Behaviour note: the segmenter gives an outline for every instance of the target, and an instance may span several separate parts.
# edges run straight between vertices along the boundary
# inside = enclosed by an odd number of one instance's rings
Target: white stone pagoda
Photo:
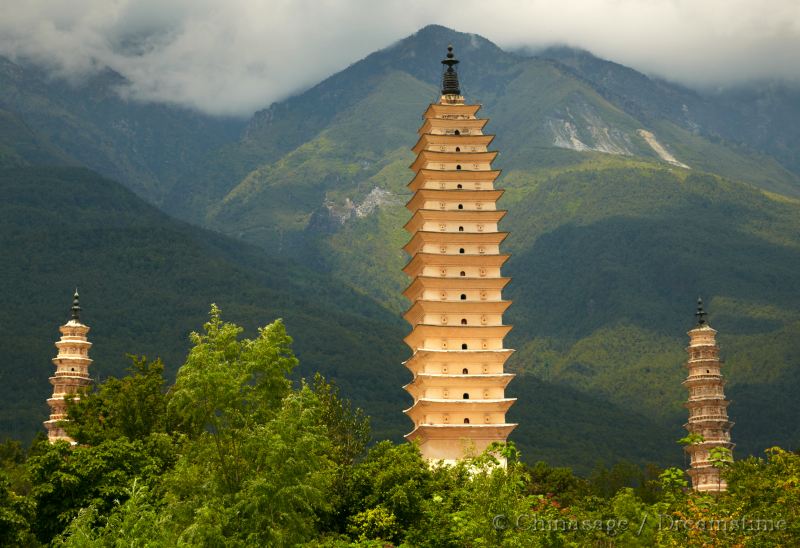
[[[79,295],[76,289],[71,310],[71,319],[59,328],[62,336],[55,344],[58,350],[58,354],[52,361],[56,368],[55,374],[49,379],[53,387],[53,394],[47,401],[50,408],[50,418],[43,423],[48,432],[48,438],[50,442],[65,441],[76,443],[65,432],[62,424],[67,418],[67,405],[65,398],[69,395],[77,394],[84,388],[91,384],[88,369],[92,362],[88,356],[89,350],[92,345],[86,338],[90,328],[80,321],[80,314]]]
[[[507,212],[497,209],[497,201],[503,193],[493,185],[500,172],[491,168],[497,153],[488,149],[493,137],[482,132],[488,120],[475,116],[481,105],[467,103],[461,94],[452,47],[448,47],[440,99],[426,110],[418,141],[412,150],[418,155],[411,167],[415,175],[408,186],[415,192],[407,206],[412,215],[405,227],[412,237],[404,249],[411,258],[403,271],[412,279],[404,294],[412,303],[405,315],[413,330],[405,339],[414,354],[404,364],[413,373],[413,380],[405,387],[415,402],[405,412],[413,422],[413,430],[405,437],[419,444],[423,456],[433,462],[452,463],[471,454],[478,454],[493,442],[504,442],[516,425],[506,422],[506,413],[516,399],[505,397],[505,388],[514,375],[504,372],[504,364],[513,352],[503,342],[511,327],[503,323],[503,314],[512,302],[503,299],[502,290],[511,280],[501,275],[501,267],[509,257],[500,253],[500,245],[508,233],[499,231],[498,224]]]

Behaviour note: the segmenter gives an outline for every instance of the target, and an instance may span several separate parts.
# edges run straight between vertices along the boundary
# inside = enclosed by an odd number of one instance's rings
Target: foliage
[[[293,383],[288,376],[297,364],[288,334],[280,320],[260,329],[256,338],[243,338],[241,327],[223,320],[220,309],[213,305],[202,333],[192,333],[193,346],[172,387],[165,393],[161,364],[137,357],[125,378],[110,378],[69,407],[71,430],[93,443],[77,445],[40,441],[26,452],[14,441],[0,446],[4,469],[0,478],[0,539],[5,544],[71,546],[356,546],[485,547],[572,546],[793,545],[800,541],[800,455],[773,447],[765,459],[751,458],[733,462],[721,452],[729,492],[712,495],[689,491],[683,470],[675,468],[664,470],[619,462],[608,468],[599,465],[588,479],[577,477],[568,468],[554,468],[543,462],[525,466],[514,443],[497,444],[452,466],[427,464],[415,444],[383,441],[368,449],[368,417],[339,395],[338,388],[317,374],[311,383]],[[129,413],[119,412],[126,404],[133,407]]]
[[[160,359],[148,361],[146,357],[131,356],[132,364],[129,369],[129,374],[121,379],[110,377],[104,381],[96,391],[82,394],[80,398],[68,401],[68,410],[71,420],[64,424],[66,431],[77,443],[91,445],[100,443],[105,440],[125,437],[131,440],[146,439],[153,433],[165,431],[166,425],[167,396],[165,392],[164,366]]]

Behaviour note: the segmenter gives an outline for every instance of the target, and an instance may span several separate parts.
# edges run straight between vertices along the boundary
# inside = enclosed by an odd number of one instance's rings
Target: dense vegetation
[[[26,454],[12,441],[0,447],[0,543],[5,545],[106,546],[431,546],[637,546],[641,545],[786,546],[800,542],[800,455],[772,448],[765,459],[752,458],[724,466],[731,490],[721,497],[688,492],[685,474],[678,468],[644,470],[621,463],[610,469],[597,469],[587,480],[543,463],[525,466],[513,444],[498,445],[455,466],[429,468],[414,445],[384,441],[368,449],[369,420],[320,375],[293,384],[289,375],[298,363],[282,321],[259,328],[256,338],[241,338],[242,328],[223,320],[219,309],[213,306],[202,331],[191,335],[193,345],[174,385],[167,389],[162,362],[134,357],[128,376],[108,379],[90,393],[70,403],[68,430],[79,444],[36,442]],[[507,468],[497,466],[499,457],[507,461]]]

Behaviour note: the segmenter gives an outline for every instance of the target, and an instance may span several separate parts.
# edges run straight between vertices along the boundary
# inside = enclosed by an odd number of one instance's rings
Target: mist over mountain
[[[499,154],[509,252],[511,346],[515,347],[512,419],[522,424],[513,436],[528,456],[589,470],[597,459],[680,462],[680,448],[674,444],[684,421],[685,331],[691,327],[694,298],[704,295],[723,346],[737,452],[754,454],[771,445],[799,446],[796,393],[800,386],[800,298],[793,289],[800,283],[800,131],[800,91],[788,84],[754,84],[713,92],[695,91],[571,48],[549,48],[533,54],[504,50],[486,38],[431,25],[372,54],[297,95],[262,108],[246,121],[216,117],[179,107],[121,99],[117,90],[127,77],[106,69],[81,85],[69,84],[25,63],[3,60],[0,66],[0,161],[8,197],[7,280],[20,288],[6,311],[10,321],[25,311],[9,379],[37,373],[27,390],[6,396],[26,434],[39,422],[58,314],[58,278],[93,279],[99,306],[110,307],[94,324],[98,371],[119,372],[122,352],[163,352],[174,365],[180,361],[187,330],[197,329],[212,299],[231,310],[232,319],[253,328],[284,314],[306,373],[316,368],[341,381],[345,393],[375,416],[378,435],[397,438],[411,427],[402,412],[404,397],[402,296],[408,169],[422,111],[438,94],[440,60],[448,43],[455,45],[463,91],[469,101],[480,102]],[[197,226],[176,222],[109,180],[74,167],[84,166],[123,185],[167,213]],[[63,246],[57,237],[85,215],[87,225]],[[160,282],[116,295],[113,288],[141,278]],[[58,267],[84,244],[88,248],[65,271]],[[67,198],[80,188],[88,203],[72,204]],[[52,244],[31,247],[33,235]],[[64,218],[55,221],[50,210],[61,208]],[[110,225],[119,239],[105,240]],[[132,215],[114,216],[114,206]],[[36,198],[45,189],[54,199]]]
[[[490,6],[478,0],[444,0],[434,3],[419,2],[346,0],[308,5],[301,3],[260,4],[245,0],[229,0],[223,10],[213,2],[173,0],[107,3],[101,0],[83,0],[67,4],[30,0],[7,11],[0,22],[0,55],[44,66],[50,74],[76,82],[109,69],[124,77],[116,92],[135,100],[181,106],[213,114],[248,116],[258,109],[304,90],[380,48],[397,41],[430,23],[459,29],[487,37],[507,50],[539,48],[562,44],[584,49],[653,75],[704,90],[762,80],[778,80],[800,83],[800,11],[793,0],[773,0],[764,5],[756,2],[653,0],[645,2],[621,2],[613,0],[573,0],[525,2],[497,0]]]

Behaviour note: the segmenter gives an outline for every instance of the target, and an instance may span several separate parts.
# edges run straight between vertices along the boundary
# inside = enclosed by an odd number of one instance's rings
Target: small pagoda
[[[79,295],[76,288],[71,309],[71,319],[65,324],[60,327],[61,337],[55,344],[58,350],[58,354],[52,361],[56,368],[55,374],[49,379],[53,387],[53,394],[47,401],[50,408],[50,419],[43,423],[48,432],[48,438],[50,442],[65,441],[75,443],[64,431],[63,423],[67,418],[67,405],[66,398],[71,395],[76,398],[80,391],[91,384],[88,369],[92,362],[88,356],[89,350],[92,345],[86,338],[90,328],[80,321],[81,308],[79,302]]]
[[[688,400],[685,405],[689,412],[689,420],[684,426],[691,435],[699,436],[696,442],[687,445],[686,450],[690,456],[690,468],[688,472],[691,478],[693,490],[702,491],[711,491],[718,492],[727,490],[726,481],[721,476],[721,469],[715,461],[722,457],[731,456],[734,445],[731,441],[730,431],[734,423],[729,421],[727,411],[729,401],[725,399],[724,384],[718,347],[715,337],[717,332],[707,323],[702,299],[698,299],[696,317],[698,318],[696,326],[688,332],[690,342],[687,350],[689,357],[687,362],[688,376],[684,382],[689,394]],[[715,448],[725,448],[721,455]]]
[[[403,270],[412,279],[404,294],[412,304],[403,317],[412,325],[412,332],[404,339],[414,354],[403,364],[413,373],[413,380],[404,387],[413,397],[413,405],[404,411],[413,422],[413,429],[405,438],[419,444],[422,455],[430,461],[450,463],[482,451],[493,442],[504,442],[516,425],[506,422],[506,413],[516,399],[505,397],[505,388],[514,375],[504,372],[504,365],[514,350],[505,348],[503,340],[512,328],[503,323],[503,314],[512,302],[502,299],[502,291],[511,279],[501,276],[501,267],[509,257],[500,253],[500,245],[508,234],[499,230],[498,224],[506,212],[497,208],[497,201],[503,193],[493,185],[501,171],[491,168],[497,152],[488,150],[494,136],[482,133],[488,119],[476,117],[480,104],[465,104],[456,70],[457,60],[450,45],[445,59],[440,100],[427,108],[417,144],[412,149],[418,156],[411,166],[414,176],[408,186],[415,193],[407,205],[412,217],[404,227],[412,236],[404,249],[411,258]]]

